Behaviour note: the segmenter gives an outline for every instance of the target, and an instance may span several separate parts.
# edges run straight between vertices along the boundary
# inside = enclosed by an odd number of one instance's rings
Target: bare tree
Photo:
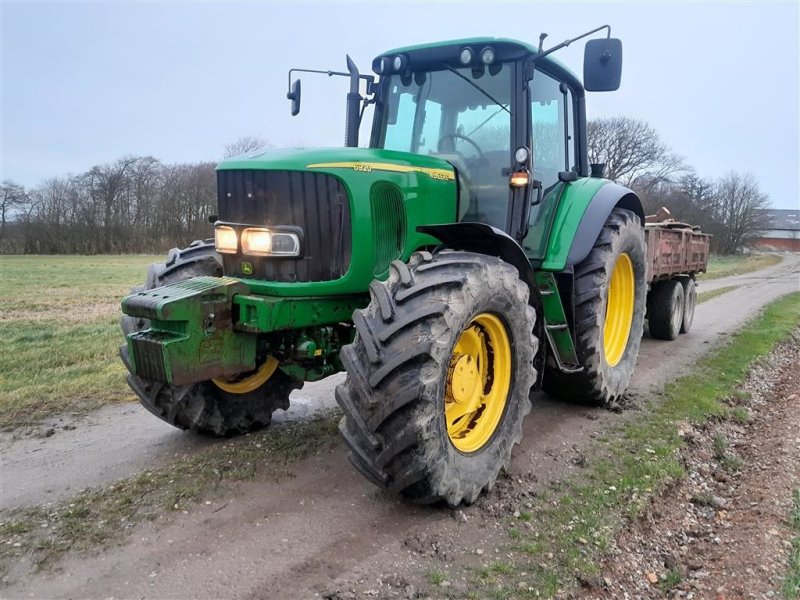
[[[709,232],[714,234],[713,245],[717,252],[727,254],[736,252],[746,245],[763,230],[768,228],[769,224],[765,210],[771,206],[770,198],[759,189],[758,183],[751,173],[740,174],[732,171],[717,182],[714,193],[712,207],[715,222]]]
[[[265,139],[257,136],[243,136],[234,142],[226,145],[223,158],[227,159],[233,157],[242,155],[260,149],[269,148],[273,146]]]
[[[646,191],[654,188],[664,182],[672,181],[675,176],[686,170],[682,157],[672,153],[653,128],[643,120],[623,116],[619,117],[596,119],[588,123],[588,151],[590,163],[602,163],[606,165],[605,173],[608,178],[639,191]]]
[[[9,180],[4,180],[0,186],[0,245],[2,245],[6,234],[6,224],[13,212],[27,202],[28,197],[24,187]]]

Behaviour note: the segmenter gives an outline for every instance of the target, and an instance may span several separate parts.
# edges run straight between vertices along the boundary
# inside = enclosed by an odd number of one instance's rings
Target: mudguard
[[[582,261],[589,253],[611,211],[617,206],[631,210],[638,215],[644,224],[644,214],[641,203],[635,193],[624,187],[606,180],[595,178],[582,178],[565,187],[559,198],[552,225],[548,233],[547,246],[539,266],[544,271],[559,272]]]
[[[497,257],[516,267],[522,280],[526,282],[532,290],[536,289],[535,274],[529,260],[521,246],[508,234],[488,224],[467,222],[450,224],[423,226],[416,227],[418,232],[430,235],[438,239],[449,248],[456,250],[470,251]]]
[[[632,211],[637,214],[643,227],[645,220],[645,216],[640,200],[633,191],[615,183],[608,183],[602,187],[594,194],[585,211],[574,236],[566,261],[567,266],[578,264],[586,258],[591,250],[612,210],[616,207],[624,208]]]

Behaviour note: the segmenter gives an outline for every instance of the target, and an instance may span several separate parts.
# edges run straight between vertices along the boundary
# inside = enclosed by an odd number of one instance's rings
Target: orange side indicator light
[[[519,172],[514,172],[511,174],[509,184],[513,187],[523,187],[529,185],[529,173],[526,171],[521,171]]]

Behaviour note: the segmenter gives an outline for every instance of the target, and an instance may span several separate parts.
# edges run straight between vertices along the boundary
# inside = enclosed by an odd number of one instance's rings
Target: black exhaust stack
[[[358,143],[360,120],[360,113],[362,98],[359,92],[360,75],[358,69],[348,54],[346,57],[348,70],[350,77],[350,90],[347,97],[345,132],[345,147],[357,147]]]
[[[592,178],[603,178],[606,165],[605,163],[590,163],[591,175]]]

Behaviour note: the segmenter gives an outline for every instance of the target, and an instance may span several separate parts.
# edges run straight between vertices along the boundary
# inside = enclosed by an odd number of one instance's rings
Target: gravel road
[[[97,556],[68,558],[59,573],[10,582],[3,597],[253,597],[310,598],[336,578],[369,574],[370,564],[390,565],[401,549],[399,540],[413,531],[425,531],[451,520],[450,511],[414,508],[381,493],[354,472],[342,451],[310,458],[295,468],[296,477],[278,484],[248,483],[223,504],[202,505],[163,528],[142,527],[128,544]],[[108,408],[85,420],[67,424],[75,429],[56,428],[52,437],[8,441],[2,445],[1,508],[40,504],[67,497],[83,487],[100,485],[137,472],[146,467],[167,464],[177,456],[196,451],[211,442],[170,428],[136,405]],[[787,254],[782,263],[760,272],[701,284],[701,290],[733,284],[740,287],[698,306],[693,331],[671,343],[645,338],[631,388],[632,396],[647,395],[692,365],[715,344],[739,327],[775,298],[800,289],[800,256]],[[572,464],[564,458],[589,439],[590,435],[622,417],[614,413],[557,403],[540,394],[526,423],[523,440],[513,456],[511,476],[534,472],[544,479],[559,479]],[[333,403],[332,391],[342,375],[306,387],[292,397],[293,408],[275,421],[278,427]]]

